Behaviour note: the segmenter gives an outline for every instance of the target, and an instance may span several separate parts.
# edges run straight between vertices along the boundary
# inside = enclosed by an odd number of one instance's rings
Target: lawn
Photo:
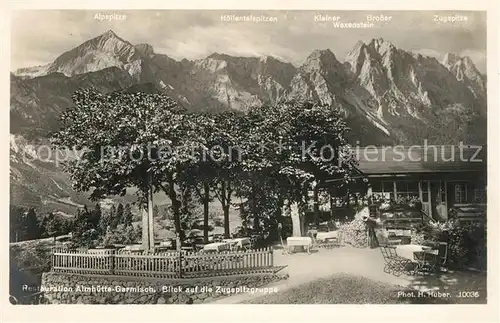
[[[419,297],[416,291],[413,292],[414,297],[409,296],[411,291],[410,289],[379,282],[364,277],[345,274],[338,274],[331,277],[321,279],[289,289],[284,291],[250,300],[243,302],[249,304],[442,304],[457,303],[456,299],[449,298]]]

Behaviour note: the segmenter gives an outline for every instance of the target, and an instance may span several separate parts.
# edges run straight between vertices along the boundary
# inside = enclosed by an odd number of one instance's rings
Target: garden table
[[[212,243],[205,245],[204,244],[203,250],[206,251],[226,251],[230,250],[230,244],[226,242],[215,242],[217,243]]]
[[[144,250],[142,245],[140,244],[136,244],[132,245],[127,245],[122,249],[129,251],[142,251]]]
[[[316,236],[316,240],[323,241],[323,240],[332,239],[338,239],[338,231],[330,231],[328,232],[318,232]]]
[[[428,251],[434,252],[435,251],[431,251],[431,248],[427,246],[419,245],[410,244],[406,245],[398,245],[396,248],[396,252],[398,256],[414,261],[415,259],[414,254],[415,252]]]
[[[407,229],[387,229],[387,233],[391,232],[395,233],[393,234],[400,237],[403,236],[411,236],[411,230]]]
[[[249,249],[251,245],[251,241],[250,238],[244,237],[242,238],[225,239],[224,238],[223,243],[226,243],[233,247],[233,248],[236,247],[240,249]]]
[[[310,250],[313,242],[311,238],[309,237],[288,237],[287,240],[287,246],[288,252],[291,252],[291,249],[296,247],[298,246],[302,247],[307,251],[305,252],[310,253]]]
[[[308,229],[306,236],[310,237],[314,239],[315,239],[318,232],[318,230],[316,229],[310,229],[309,231]]]

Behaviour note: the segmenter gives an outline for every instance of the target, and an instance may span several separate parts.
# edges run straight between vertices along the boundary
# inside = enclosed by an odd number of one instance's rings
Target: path
[[[279,292],[340,273],[346,273],[357,276],[361,276],[381,282],[424,291],[435,290],[459,290],[465,286],[472,288],[480,288],[485,282],[485,276],[468,273],[449,273],[438,276],[416,277],[403,275],[399,277],[383,272],[384,261],[379,249],[361,249],[349,247],[342,247],[333,249],[321,249],[310,255],[303,253],[296,253],[289,255],[282,255],[281,250],[274,250],[275,265],[288,265],[284,270],[290,275],[288,279],[270,284],[265,287],[276,287]],[[263,295],[259,293],[252,294],[245,293],[218,299],[212,303],[235,304]]]
[[[331,249],[321,249],[309,255],[305,253],[300,252],[289,255],[282,255],[281,250],[275,250],[275,265],[288,265],[284,270],[290,275],[287,280],[279,281],[268,285],[265,287],[276,287],[280,292],[322,278],[328,277],[338,273],[347,273],[355,275],[359,275],[381,281],[386,282],[390,279],[393,284],[396,277],[385,274],[381,269],[384,266],[382,257],[378,249],[361,249],[346,247]],[[219,299],[213,303],[234,304],[255,297],[263,296],[260,294],[251,294],[245,293]],[[404,279],[401,279],[399,283],[404,284]]]

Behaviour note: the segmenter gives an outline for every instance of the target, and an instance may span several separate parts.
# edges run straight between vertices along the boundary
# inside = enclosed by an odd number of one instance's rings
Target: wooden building
[[[416,197],[421,201],[423,211],[429,216],[438,221],[443,221],[450,217],[450,210],[457,212],[457,216],[468,217],[479,216],[485,212],[486,200],[487,170],[486,147],[450,146],[375,147],[359,147],[355,149],[356,158],[359,163],[357,167],[357,176],[368,178],[366,195],[382,197],[389,200]],[[326,180],[322,186],[326,188],[330,181]]]

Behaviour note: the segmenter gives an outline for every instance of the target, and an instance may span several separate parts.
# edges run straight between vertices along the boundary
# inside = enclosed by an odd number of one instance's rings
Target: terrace
[[[396,276],[383,272],[384,260],[378,248],[374,249],[347,247],[342,247],[331,249],[321,249],[309,255],[302,253],[296,253],[289,255],[283,255],[280,250],[274,250],[275,265],[286,265],[285,271],[290,275],[287,280],[273,283],[267,287],[275,287],[279,292],[271,295],[243,294],[219,299],[214,303],[227,304],[247,303],[262,304],[361,304],[400,303],[406,304],[423,303],[433,304],[458,303],[467,303],[482,304],[486,303],[486,273],[474,271],[460,270],[438,273],[431,275],[405,275]],[[477,291],[478,295],[460,295],[464,291]],[[436,297],[440,292],[443,297]],[[424,293],[419,296],[418,292]]]
[[[191,281],[198,278],[223,277],[238,277],[250,275],[264,276],[278,273],[287,277],[286,280],[270,281],[261,285],[279,291],[271,295],[259,293],[241,293],[224,297],[206,298],[205,303],[255,303],[259,304],[300,303],[308,304],[315,303],[331,304],[397,303],[411,304],[416,303],[485,303],[487,294],[486,289],[486,273],[461,269],[412,274],[403,270],[397,274],[385,270],[387,263],[380,248],[358,248],[348,245],[340,235],[333,244],[326,245],[315,240],[309,254],[296,249],[285,252],[281,249],[288,246],[284,245],[265,248],[235,251],[196,252],[192,251],[148,252],[135,253],[129,250],[74,250],[54,249],[51,269],[53,273],[89,276],[97,275],[114,279],[121,277],[132,279],[153,279],[154,281],[181,280]],[[412,259],[412,251],[405,255],[401,252],[402,256]],[[466,295],[462,291],[474,291],[474,294]]]

